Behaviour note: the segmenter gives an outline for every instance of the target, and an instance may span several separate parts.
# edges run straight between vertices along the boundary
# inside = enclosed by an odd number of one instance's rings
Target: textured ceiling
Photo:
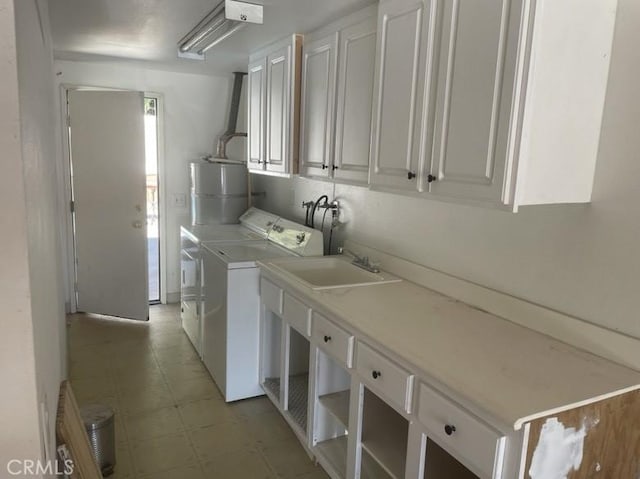
[[[239,68],[246,68],[247,58],[250,51],[293,32],[306,33],[326,23],[374,2],[376,0],[264,0],[264,25],[250,25],[209,51],[204,62],[177,58],[177,42],[203,17],[216,6],[219,0],[50,0],[49,7],[55,57],[60,59],[81,60],[123,60],[153,64],[160,67],[178,71],[225,74]]]

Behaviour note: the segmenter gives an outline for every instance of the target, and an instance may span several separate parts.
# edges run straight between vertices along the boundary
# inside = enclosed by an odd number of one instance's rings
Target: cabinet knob
[[[260,164],[264,162],[262,160],[258,160],[257,163]]]
[[[408,181],[409,180],[411,180],[416,177],[416,173],[409,171],[407,174]]]
[[[325,335],[324,338],[323,337],[325,343],[327,343],[332,340],[331,336]]]
[[[332,170],[334,170],[334,171],[338,169],[339,167],[335,165],[332,165]]]
[[[372,375],[373,379],[378,379],[382,375],[380,371],[374,371],[376,370],[372,371]]]
[[[450,436],[456,431],[456,427],[448,424],[444,426],[444,430],[447,435]]]
[[[324,164],[322,164],[322,170],[324,170],[328,168],[328,166]]]
[[[427,177],[428,184],[429,183],[433,183],[431,182],[437,181],[437,177],[433,175],[429,174]]]

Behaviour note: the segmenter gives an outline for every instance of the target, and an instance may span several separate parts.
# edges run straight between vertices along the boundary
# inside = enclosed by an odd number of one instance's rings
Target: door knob
[[[133,221],[132,224],[133,228],[140,229],[144,226],[143,225],[142,221],[136,220],[137,221]]]

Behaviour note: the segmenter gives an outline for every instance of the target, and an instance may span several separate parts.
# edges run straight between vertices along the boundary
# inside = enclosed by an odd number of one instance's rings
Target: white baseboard
[[[346,240],[345,247],[360,254],[365,254],[381,263],[382,269],[420,285],[456,299],[482,310],[600,356],[640,371],[640,340],[608,329],[583,320],[469,281],[420,265],[353,241]]]

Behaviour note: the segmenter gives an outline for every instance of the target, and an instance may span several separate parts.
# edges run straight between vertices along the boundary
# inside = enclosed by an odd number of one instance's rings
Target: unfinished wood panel
[[[579,430],[584,427],[587,429],[584,444],[583,458],[580,467],[568,474],[567,479],[602,478],[613,479],[636,478],[640,472],[640,390],[537,420],[531,423],[525,477],[530,477],[529,475],[535,450],[540,441],[542,428],[546,421],[555,418],[567,428]]]
[[[61,385],[56,423],[56,430],[59,443],[66,444],[68,449],[74,462],[74,470],[71,475],[71,479],[102,479],[102,474],[93,454],[80,412],[69,382],[64,380]]]

